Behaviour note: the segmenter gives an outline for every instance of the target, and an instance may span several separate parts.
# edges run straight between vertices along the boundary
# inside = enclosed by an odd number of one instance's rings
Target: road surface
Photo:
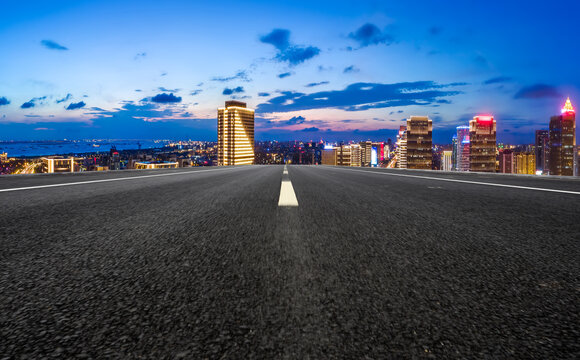
[[[291,359],[346,358],[578,358],[580,354],[580,180],[572,179],[312,166],[249,166],[230,168],[210,168],[0,177],[0,358],[16,359],[63,358],[287,358]]]

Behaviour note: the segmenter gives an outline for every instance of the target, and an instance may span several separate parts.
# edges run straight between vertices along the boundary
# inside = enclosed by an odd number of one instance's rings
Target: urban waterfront
[[[575,112],[580,104],[578,0],[542,1],[381,1],[371,0],[267,1],[30,0],[3,3],[0,13],[0,238],[0,360],[61,359],[556,359],[580,359],[580,220],[580,148]]]

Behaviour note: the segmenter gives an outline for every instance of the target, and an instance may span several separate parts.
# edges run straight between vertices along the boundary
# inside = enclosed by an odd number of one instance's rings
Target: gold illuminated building
[[[254,163],[254,110],[246,108],[246,103],[237,101],[226,101],[225,107],[218,109],[218,166],[241,165],[250,165]]]
[[[515,165],[515,172],[518,174],[523,174],[534,175],[536,172],[536,157],[534,153],[518,153],[514,155]]]

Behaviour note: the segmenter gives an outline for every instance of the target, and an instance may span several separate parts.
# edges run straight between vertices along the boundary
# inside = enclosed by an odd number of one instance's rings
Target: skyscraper
[[[549,170],[548,164],[549,154],[549,130],[536,130],[535,135],[535,144],[536,166],[536,171],[544,172]]]
[[[500,151],[499,156],[499,172],[502,173],[515,173],[515,169],[514,167],[515,163],[514,158],[514,154],[512,150],[510,149],[505,149]]]
[[[406,126],[400,126],[399,132],[397,136],[397,143],[396,141],[397,149],[396,147],[397,165],[396,163],[397,168],[407,168],[407,135]]]
[[[561,111],[561,115],[552,116],[550,122],[549,130],[550,142],[550,148],[549,161],[550,175],[573,176],[574,170],[574,148],[576,144],[575,127],[575,111],[571,103],[569,97]]]
[[[496,172],[496,122],[493,116],[475,116],[473,120],[470,121],[469,129],[470,145],[470,154],[469,158],[470,164],[469,171],[484,172]]]
[[[456,166],[456,171],[469,171],[469,126],[457,126],[457,135]]]
[[[109,157],[109,165],[108,163],[109,170],[119,170],[121,169],[120,160],[120,155],[115,146],[112,146],[110,150]]]
[[[345,144],[336,147],[329,145],[325,146],[322,155],[322,165],[331,165],[344,166],[361,167],[361,146],[358,144],[343,145]]]
[[[222,166],[233,165],[250,165],[254,163],[254,110],[246,108],[246,103],[237,101],[225,101],[225,108],[218,108],[218,165]]]
[[[366,167],[372,166],[371,165],[372,145],[373,145],[371,141],[367,139],[367,141],[360,142],[361,154],[361,166]]]
[[[575,158],[574,156],[575,169],[574,176],[580,176],[580,146],[577,145],[575,150],[574,152]]]
[[[335,147],[331,145],[325,145],[324,148],[321,153],[321,164],[324,165],[329,165],[336,166],[337,164],[337,158],[338,148]]]
[[[407,121],[407,168],[412,169],[431,169],[432,167],[433,156],[432,151],[432,120],[425,116],[412,116]]]
[[[458,145],[457,136],[458,135],[454,134],[452,140],[452,155],[451,159],[452,165],[452,170],[457,170],[457,153]]]

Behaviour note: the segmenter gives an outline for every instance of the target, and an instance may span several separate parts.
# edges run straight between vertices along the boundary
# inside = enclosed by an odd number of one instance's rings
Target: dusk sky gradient
[[[568,95],[576,108],[580,103],[579,38],[578,17],[580,2],[575,0],[543,1],[335,1],[76,1],[35,1],[2,3],[0,24],[0,140],[77,139],[94,138],[216,140],[216,109],[229,99],[240,99],[256,110],[256,140],[387,140],[410,115],[427,115],[434,120],[434,142],[449,143],[455,126],[464,125],[476,114],[493,114],[497,121],[499,142],[532,143],[535,129],[547,129],[550,116],[558,114]]]

